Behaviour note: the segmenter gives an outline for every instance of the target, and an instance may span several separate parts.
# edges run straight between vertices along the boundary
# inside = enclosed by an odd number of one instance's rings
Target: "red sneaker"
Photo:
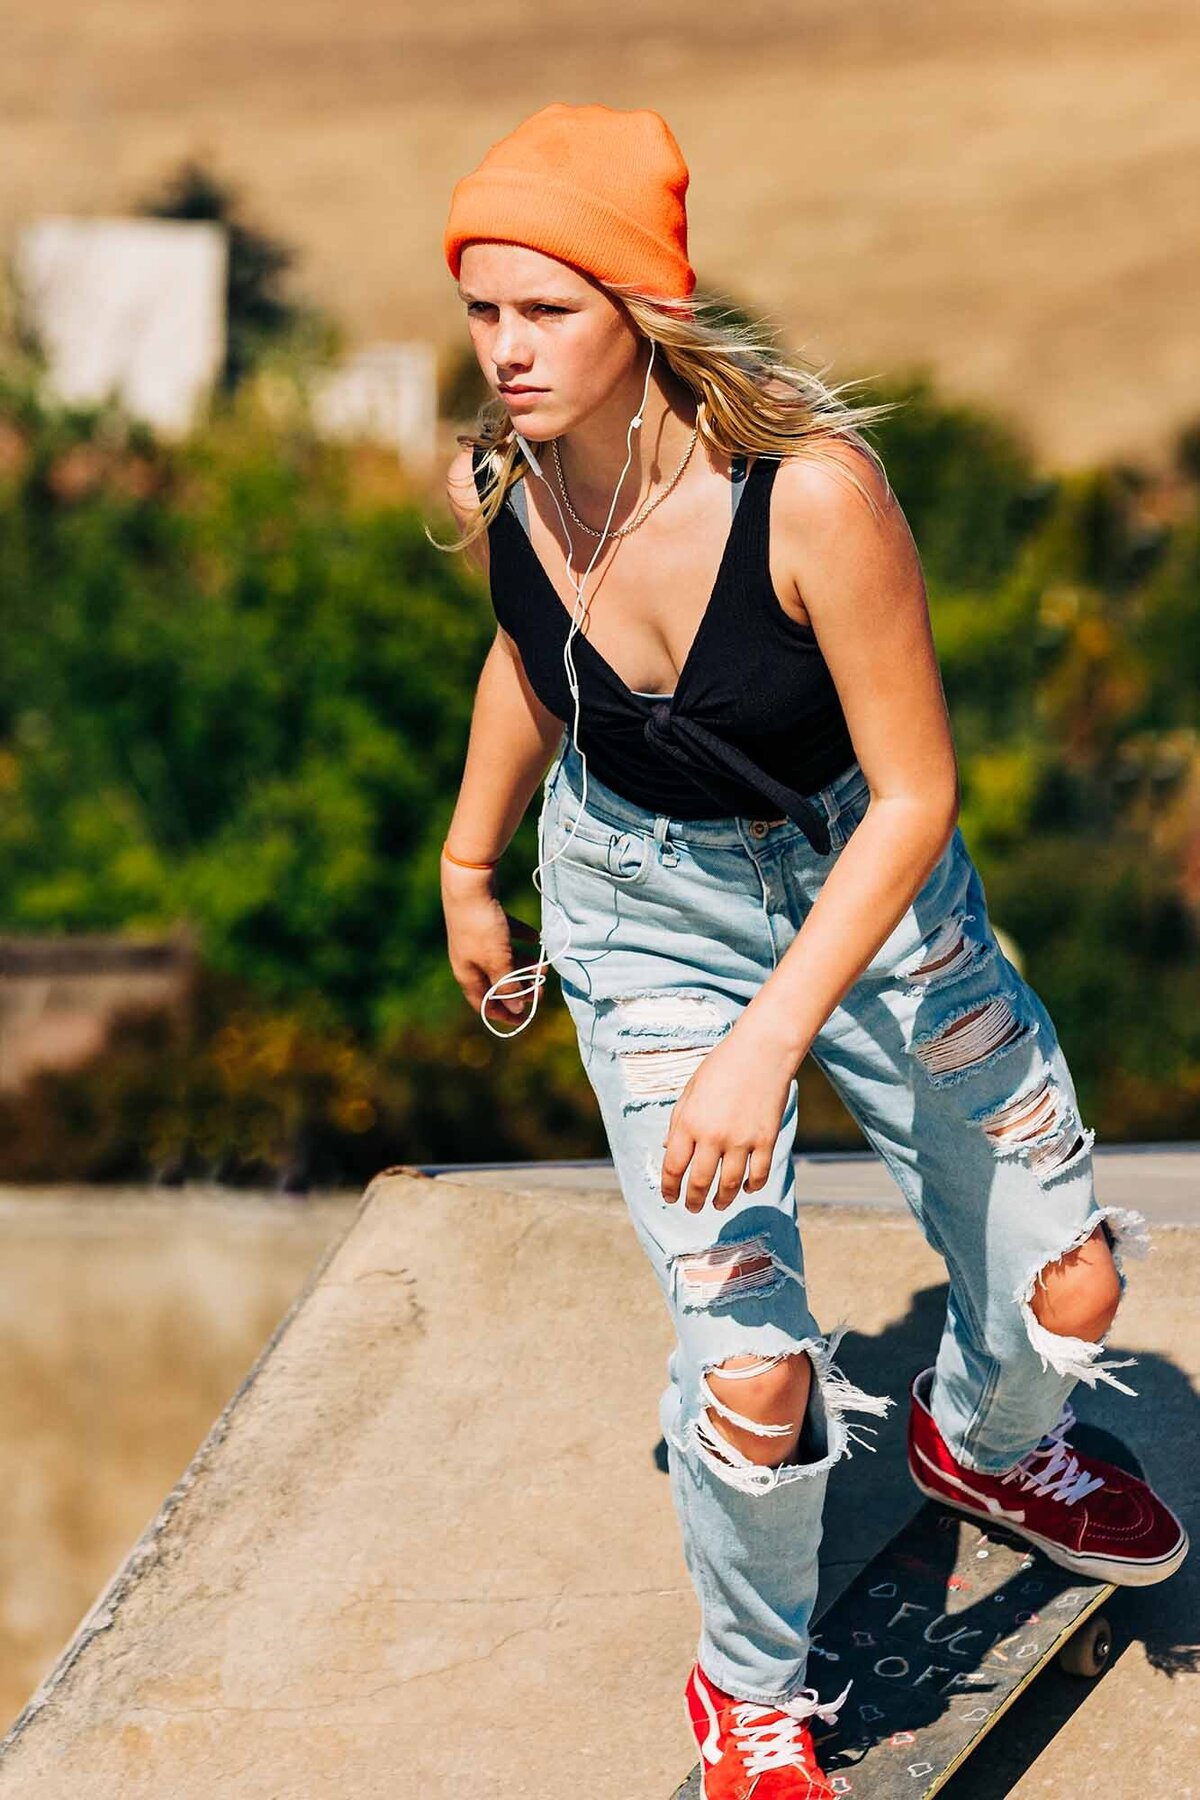
[[[1184,1525],[1144,1481],[1067,1443],[1066,1435],[1077,1423],[1073,1408],[1065,1402],[1059,1420],[1035,1448],[1010,1469],[998,1475],[971,1470],[955,1460],[932,1417],[929,1404],[934,1370],[928,1367],[913,1379],[908,1427],[908,1463],[912,1478],[922,1493],[972,1517],[1002,1526],[1036,1545],[1053,1562],[1087,1576],[1124,1585],[1150,1585],[1166,1579],[1178,1569],[1188,1552],[1189,1540]]]
[[[719,1688],[694,1664],[685,1687],[688,1715],[701,1752],[701,1791],[706,1800],[805,1800],[834,1800],[835,1790],[817,1764],[806,1717],[816,1713],[831,1724],[846,1693],[822,1708],[813,1689],[803,1689],[792,1705],[802,1717],[768,1703],[740,1699]]]

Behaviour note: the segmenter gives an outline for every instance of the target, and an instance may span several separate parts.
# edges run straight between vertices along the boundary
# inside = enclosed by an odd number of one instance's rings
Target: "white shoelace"
[[[816,1770],[808,1758],[800,1733],[811,1717],[816,1716],[831,1724],[836,1723],[837,1711],[849,1690],[848,1686],[837,1699],[822,1706],[815,1689],[801,1689],[792,1706],[798,1701],[807,1709],[799,1716],[776,1707],[748,1701],[738,1702],[730,1708],[733,1719],[730,1732],[737,1742],[748,1774],[756,1776],[778,1768],[796,1767],[816,1779]]]
[[[800,1736],[804,1727],[803,1722],[771,1708],[744,1701],[731,1709],[734,1721],[730,1729],[740,1748],[747,1774],[758,1775],[785,1767],[797,1767],[811,1775],[813,1771]]]
[[[1089,1474],[1080,1468],[1077,1457],[1063,1441],[1066,1434],[1076,1424],[1076,1414],[1066,1401],[1060,1419],[1035,1448],[1012,1469],[999,1478],[1003,1484],[1018,1479],[1021,1487],[1041,1497],[1053,1497],[1069,1505],[1105,1485],[1102,1477]],[[1032,1466],[1042,1457],[1049,1458],[1040,1470]]]

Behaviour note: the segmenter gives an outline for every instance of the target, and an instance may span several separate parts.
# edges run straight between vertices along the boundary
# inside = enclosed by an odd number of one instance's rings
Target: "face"
[[[645,373],[639,358],[640,337],[628,315],[599,285],[573,267],[532,248],[509,243],[474,241],[463,247],[458,288],[465,305],[470,335],[484,377],[510,413],[516,428],[532,441],[547,441],[609,405],[624,405],[626,389],[636,385],[635,406]]]

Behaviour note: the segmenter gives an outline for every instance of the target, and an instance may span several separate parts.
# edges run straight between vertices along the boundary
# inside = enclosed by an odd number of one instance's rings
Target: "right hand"
[[[460,871],[443,875],[443,908],[446,921],[449,958],[452,970],[471,1008],[479,1015],[488,989],[514,970],[513,940],[531,945],[536,953],[540,940],[537,930],[506,912],[492,891],[491,875]],[[511,994],[501,985],[488,1001],[486,1018],[522,1018],[528,1012],[533,994],[516,991],[531,986],[531,973],[514,978]],[[522,960],[534,962],[535,955]]]

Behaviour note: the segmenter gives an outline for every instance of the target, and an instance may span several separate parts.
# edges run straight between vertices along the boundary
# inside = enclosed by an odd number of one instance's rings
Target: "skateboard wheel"
[[[1058,1659],[1059,1665],[1064,1672],[1080,1677],[1092,1679],[1100,1675],[1108,1665],[1112,1650],[1112,1633],[1107,1619],[1101,1615],[1092,1615],[1071,1637],[1059,1652]]]

